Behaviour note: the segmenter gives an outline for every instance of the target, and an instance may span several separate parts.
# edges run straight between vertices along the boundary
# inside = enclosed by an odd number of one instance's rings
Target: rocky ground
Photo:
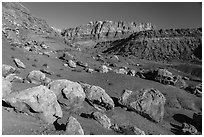
[[[202,29],[155,30],[151,24],[138,25],[134,23],[117,23],[108,21],[100,22],[92,22],[87,25],[65,30],[61,33],[47,24],[44,20],[33,16],[28,9],[18,3],[2,3],[3,16],[2,21],[2,127],[2,135],[145,135],[181,135],[185,134],[194,135],[202,135],[202,58],[201,45]],[[78,36],[72,35],[75,31],[80,29]],[[125,35],[117,34],[122,30]],[[88,32],[86,35],[83,31]]]

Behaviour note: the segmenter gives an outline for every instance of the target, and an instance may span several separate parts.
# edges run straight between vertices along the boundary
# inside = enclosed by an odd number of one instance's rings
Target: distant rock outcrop
[[[80,26],[75,28],[70,28],[62,30],[61,34],[63,35],[66,40],[78,40],[97,39],[104,39],[119,38],[123,38],[128,36],[132,33],[146,30],[150,30],[154,29],[153,25],[150,23],[138,23],[132,22],[130,23],[122,21],[117,22],[109,21],[97,21],[93,22],[89,22],[89,24]]]
[[[129,55],[133,55],[139,58],[144,59],[153,60],[164,61],[174,61],[183,60],[187,61],[200,60],[202,59],[202,31],[201,27],[196,29],[180,29],[152,30],[142,31],[134,33],[127,38],[113,41],[102,42],[97,44],[94,48],[101,48],[103,49],[99,49],[104,53],[110,54],[127,56]]]

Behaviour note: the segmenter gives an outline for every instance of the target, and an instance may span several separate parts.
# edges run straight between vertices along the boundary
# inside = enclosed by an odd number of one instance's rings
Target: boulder
[[[15,73],[16,69],[13,67],[9,65],[3,64],[2,65],[2,76],[5,77],[10,74]]]
[[[84,133],[83,129],[80,124],[77,120],[77,119],[72,116],[70,116],[67,124],[66,125],[66,134],[69,135],[84,135]]]
[[[89,73],[93,73],[94,71],[94,70],[90,68],[86,68],[85,71]]]
[[[112,130],[118,133],[126,135],[145,135],[145,132],[135,126],[129,125],[118,126],[117,124],[113,124],[111,127]]]
[[[103,73],[108,73],[109,69],[106,65],[102,65],[100,68],[100,72]]]
[[[128,74],[126,75],[135,76],[136,72],[135,70],[130,70],[126,73]]]
[[[101,110],[109,110],[114,109],[114,103],[111,97],[106,93],[104,89],[98,86],[91,85],[83,83],[80,83],[83,88],[86,95],[86,98],[89,103],[93,105],[96,109]]]
[[[127,74],[127,71],[123,68],[119,68],[121,69],[115,70],[115,73],[122,74]]]
[[[63,53],[62,59],[63,58],[65,60],[69,60],[74,58],[74,56],[67,52]]]
[[[38,70],[34,70],[30,72],[27,76],[27,80],[32,83],[38,85],[42,84],[45,80],[46,79],[46,75],[40,71]]]
[[[196,135],[198,132],[196,128],[192,125],[187,123],[183,123],[182,126],[182,132],[187,135]]]
[[[178,76],[173,75],[171,72],[166,69],[162,68],[160,68],[158,69],[152,70],[141,72],[144,77],[145,78],[147,79],[156,81],[166,85],[173,85],[179,88],[186,88],[187,86],[186,82],[182,79],[182,77],[178,75]]]
[[[84,63],[80,61],[77,61],[76,63],[78,66],[85,67],[85,68],[88,67],[88,63]]]
[[[102,113],[97,111],[98,112],[93,112],[91,115],[93,118],[94,119],[104,127],[104,128],[109,129],[110,129],[111,125],[111,121],[106,115]]]
[[[10,82],[14,82],[23,83],[24,81],[24,79],[20,77],[15,74],[10,74],[8,75],[7,75],[5,79],[9,81]]]
[[[70,60],[68,62],[69,67],[74,68],[76,68],[76,63],[74,61]]]
[[[194,92],[197,96],[202,96],[202,83],[199,84],[195,87]]]
[[[125,90],[120,99],[119,98],[119,103],[124,106],[133,111],[140,114],[145,117],[150,119],[156,122],[158,122],[162,121],[164,114],[164,105],[166,100],[163,94],[159,91],[155,89],[151,88],[152,89],[142,89],[138,91],[134,92],[129,90]]]
[[[12,85],[10,81],[2,77],[2,98],[4,98],[12,92],[11,89],[12,89]]]
[[[17,67],[20,68],[25,69],[26,67],[22,61],[20,59],[14,58],[14,61]]]
[[[85,94],[81,85],[76,82],[74,82],[64,79],[60,79],[62,80],[55,80],[48,84],[48,88],[54,92],[58,99],[58,100],[60,103],[65,105],[67,109],[76,109],[81,107],[85,98]]]
[[[20,111],[24,111],[30,114],[34,112],[34,113],[38,113],[41,118],[46,122],[52,124],[58,117],[62,117],[62,111],[60,106],[57,101],[57,98],[53,91],[49,90],[46,86],[40,85],[41,86],[34,87],[18,92],[14,92],[5,98],[5,101],[15,108]]]
[[[179,88],[185,89],[187,86],[188,88],[188,86],[184,79],[182,79],[182,78],[179,74],[176,78],[174,85],[175,86]]]
[[[51,69],[46,68],[44,68],[40,70],[41,72],[46,74],[51,75],[55,73],[50,70]]]

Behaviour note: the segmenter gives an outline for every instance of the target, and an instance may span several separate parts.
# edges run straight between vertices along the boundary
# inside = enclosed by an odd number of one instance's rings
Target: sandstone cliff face
[[[89,24],[80,26],[75,28],[72,28],[64,29],[61,34],[63,35],[66,40],[78,40],[97,39],[104,39],[119,38],[123,38],[128,36],[132,33],[147,30],[151,30],[154,28],[151,23],[137,23],[133,22],[129,23],[121,21],[120,22],[106,21],[96,21],[94,22],[89,22]]]
[[[126,55],[133,55],[140,58],[151,60],[164,60],[168,61],[177,60],[184,60],[188,61],[193,60],[201,60],[202,58],[202,30],[203,29],[200,28],[196,29],[178,29],[156,30],[151,30],[138,32],[131,35],[127,38],[119,40],[99,43],[95,46],[102,49],[104,54],[105,53],[111,54]]]

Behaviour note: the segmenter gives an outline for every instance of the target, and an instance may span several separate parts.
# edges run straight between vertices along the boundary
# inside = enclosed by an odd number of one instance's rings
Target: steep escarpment
[[[13,2],[3,2],[2,5],[2,30],[3,34],[7,39],[10,43],[23,44],[25,44],[27,41],[32,39],[33,35],[42,35],[57,36],[58,34],[47,24],[45,20],[37,17],[33,16],[29,10],[20,3],[16,2],[12,3]]]
[[[138,32],[131,35],[127,38],[119,40],[106,42],[98,43],[95,48],[97,47],[102,48],[103,52],[103,53],[123,55],[133,55],[140,58],[151,60],[165,60],[169,61],[176,60],[187,60],[185,61],[194,60],[201,60],[202,58],[202,30],[203,29],[200,28],[196,29],[178,29],[156,30],[151,30]]]
[[[94,22],[89,22],[89,24],[80,26],[75,28],[72,28],[64,29],[61,34],[63,35],[66,40],[81,40],[100,39],[105,39],[118,38],[122,38],[126,37],[135,32],[137,32],[147,30],[151,30],[154,28],[152,24],[150,23],[139,23],[131,22],[131,23],[120,21],[121,22],[105,21],[96,21]]]

